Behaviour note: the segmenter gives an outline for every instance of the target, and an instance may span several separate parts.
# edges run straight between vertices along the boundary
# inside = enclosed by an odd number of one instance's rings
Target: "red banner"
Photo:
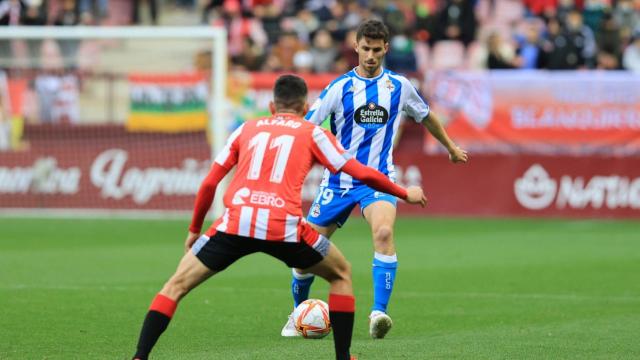
[[[0,152],[0,208],[45,208],[172,210],[191,211],[194,196],[209,167],[209,148],[203,132],[176,134],[129,133],[119,126],[42,125],[26,127],[26,137],[30,144],[29,151]],[[400,214],[472,216],[516,216],[613,217],[640,218],[640,157],[614,157],[592,156],[587,157],[515,155],[473,155],[468,165],[452,165],[444,155],[420,155],[413,150],[420,139],[420,134],[412,140],[410,136],[396,152],[394,158],[398,165],[398,182],[404,185],[423,185],[430,201],[426,209],[400,204]],[[314,196],[322,174],[321,167],[314,167],[302,191],[307,206]]]
[[[565,156],[503,155],[475,155],[467,165],[452,165],[445,156],[427,156],[417,157],[410,152],[397,152],[395,157],[400,168],[406,173],[411,172],[419,175],[429,201],[426,210],[404,204],[399,206],[400,213],[461,216],[530,216],[608,218],[640,218],[640,157],[627,158],[594,156],[576,157]]]
[[[640,77],[627,72],[529,72],[495,71],[478,73],[434,73],[428,75],[422,88],[434,111],[444,119],[448,133],[462,146],[475,153],[504,153],[569,154],[578,155],[594,153],[619,156],[640,153],[640,90]],[[436,146],[427,146],[428,152],[433,153],[439,150]]]
[[[58,124],[26,127],[25,137],[30,147],[25,151],[0,152],[0,208],[44,208],[189,210],[193,205],[195,194],[210,165],[210,152],[204,132],[172,134],[126,132],[122,126],[77,126]]]

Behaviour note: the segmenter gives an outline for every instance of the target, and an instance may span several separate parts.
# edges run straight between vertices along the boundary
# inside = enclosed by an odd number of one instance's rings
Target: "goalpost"
[[[0,40],[10,53],[3,61],[0,85],[1,103],[0,125],[9,130],[11,147],[0,149],[0,212],[35,211],[41,213],[60,211],[112,215],[187,214],[192,206],[195,183],[199,184],[215,154],[223,148],[229,129],[226,95],[227,79],[227,34],[225,29],[212,27],[52,27],[0,27]],[[206,80],[193,63],[205,61],[210,51],[210,76]],[[222,213],[222,196],[216,196],[214,214]],[[62,51],[72,48],[71,66]],[[202,156],[202,144],[211,144],[206,157]],[[118,137],[130,139],[123,147]],[[32,47],[37,49],[37,55],[29,56]],[[104,96],[99,100],[94,99],[98,93]]]

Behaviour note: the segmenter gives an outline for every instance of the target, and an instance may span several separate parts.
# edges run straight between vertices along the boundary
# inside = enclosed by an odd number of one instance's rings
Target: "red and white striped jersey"
[[[307,174],[317,161],[335,174],[347,162],[348,156],[330,132],[292,114],[277,114],[269,118],[246,122],[232,134],[223,150],[215,159],[215,163],[228,170],[237,164],[237,169],[224,196],[225,211],[222,217],[216,220],[206,233],[210,237],[217,231],[264,240],[295,242],[300,241],[301,234],[307,232],[309,227],[304,221],[301,204],[301,190]],[[317,234],[315,238],[304,240],[315,242]]]

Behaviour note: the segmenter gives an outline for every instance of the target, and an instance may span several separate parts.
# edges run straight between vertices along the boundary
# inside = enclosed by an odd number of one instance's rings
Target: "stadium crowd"
[[[342,72],[355,66],[358,58],[352,49],[355,27],[364,19],[374,17],[382,19],[393,33],[385,65],[392,70],[407,73],[432,69],[541,69],[558,70],[581,69],[627,69],[640,73],[640,0],[398,0],[394,1],[364,0],[337,1],[332,0],[93,0],[0,0],[0,25],[54,25],[71,26],[81,24],[125,25],[146,23],[163,25],[163,17],[170,18],[173,11],[187,13],[177,25],[224,25],[229,31],[229,50],[232,67],[253,71]]]

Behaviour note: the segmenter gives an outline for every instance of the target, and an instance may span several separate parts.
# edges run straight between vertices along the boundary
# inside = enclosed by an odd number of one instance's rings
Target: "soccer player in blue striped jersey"
[[[360,25],[357,31],[355,49],[359,57],[359,66],[334,80],[322,93],[305,117],[309,121],[319,125],[329,118],[332,132],[350,155],[362,163],[378,170],[395,182],[396,176],[393,161],[392,148],[398,129],[402,112],[424,125],[433,136],[448,150],[450,159],[454,164],[467,162],[467,153],[456,145],[448,136],[440,122],[407,78],[383,68],[381,63],[389,47],[389,32],[385,25],[377,20],[367,20]],[[392,320],[386,312],[396,276],[397,259],[393,235],[393,230],[396,214],[396,200],[393,196],[375,191],[345,173],[330,174],[326,169],[321,184],[306,220],[323,235],[330,237],[336,229],[343,225],[354,207],[358,204],[371,229],[374,249],[372,269],[373,283],[373,303],[369,324],[370,335],[374,338],[383,338],[392,326]],[[299,270],[293,269],[292,291],[295,306],[307,299],[313,278],[312,274],[302,274]],[[297,336],[291,317],[281,332],[282,336]]]

